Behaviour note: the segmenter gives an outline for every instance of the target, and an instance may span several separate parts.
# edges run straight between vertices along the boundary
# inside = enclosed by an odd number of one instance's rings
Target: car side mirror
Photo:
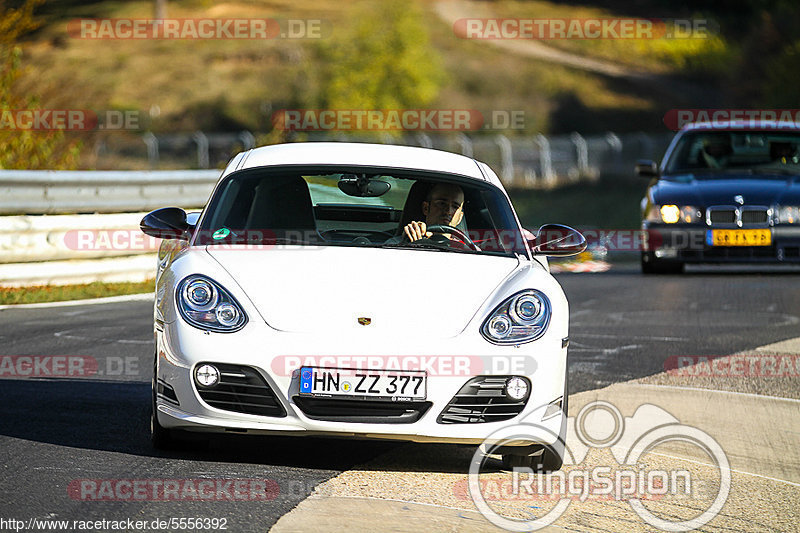
[[[647,177],[657,177],[659,173],[657,165],[654,161],[650,160],[646,160],[642,159],[637,161],[635,167],[635,171],[638,176]]]
[[[529,244],[534,254],[546,255],[556,257],[563,257],[575,255],[585,251],[587,245],[586,240],[582,234],[576,230],[567,226],[556,224],[547,224],[540,227],[537,233],[533,239],[529,240]]]
[[[191,227],[187,220],[187,215],[184,210],[176,207],[167,207],[159,209],[153,211],[144,216],[140,223],[140,228],[142,232],[153,237],[164,239],[173,239],[188,240]]]
[[[187,223],[189,227],[188,230],[189,233],[193,233],[195,229],[200,217],[202,213],[198,211],[199,212],[190,212],[186,214]]]

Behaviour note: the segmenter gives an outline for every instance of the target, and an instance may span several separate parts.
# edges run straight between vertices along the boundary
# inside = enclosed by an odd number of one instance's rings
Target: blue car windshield
[[[294,245],[415,248],[441,251],[512,256],[516,253],[526,254],[524,239],[505,194],[491,184],[463,176],[370,168],[278,167],[239,171],[225,178],[217,188],[202,218],[194,242],[201,245],[278,244]],[[424,223],[428,231],[424,238],[412,240],[407,237],[404,227],[414,223]]]
[[[665,174],[709,172],[800,174],[800,133],[775,130],[741,131],[714,131],[708,130],[687,133],[682,136],[675,147],[665,169]]]

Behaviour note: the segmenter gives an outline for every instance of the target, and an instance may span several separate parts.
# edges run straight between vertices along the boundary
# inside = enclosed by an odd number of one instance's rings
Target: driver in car
[[[464,193],[460,186],[452,184],[441,183],[434,186],[428,194],[427,199],[422,204],[422,213],[426,216],[426,221],[412,221],[404,227],[404,232],[409,241],[413,242],[425,238],[430,238],[433,234],[427,231],[427,226],[438,225],[456,226],[461,222],[463,215]],[[451,239],[451,234],[445,234],[446,238]]]

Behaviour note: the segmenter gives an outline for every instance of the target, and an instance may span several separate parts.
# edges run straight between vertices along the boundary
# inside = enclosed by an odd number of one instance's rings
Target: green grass
[[[148,280],[143,282],[126,282],[112,283],[96,282],[88,284],[70,285],[56,285],[36,286],[20,288],[0,288],[0,304],[4,305],[11,304],[21,304],[76,300],[133,294],[153,292],[154,288],[154,280]]]
[[[66,34],[66,21],[77,17],[146,18],[152,15],[152,1],[87,3],[69,2],[48,6],[43,15],[47,24],[26,43],[23,64],[28,70],[18,89],[41,96],[42,108],[139,110],[141,129],[157,132],[226,131],[250,130],[257,134],[270,131],[272,111],[286,107],[301,107],[305,97],[314,92],[314,79],[307,73],[320,71],[314,40],[207,40],[198,42],[174,40],[98,40],[69,38]],[[452,26],[438,19],[432,3],[420,2],[426,16],[422,22],[430,33],[432,53],[440,55],[447,80],[430,108],[475,109],[483,112],[521,110],[525,112],[524,134],[561,132],[628,131],[658,127],[665,108],[682,107],[683,94],[655,95],[645,88],[507,52],[483,41],[456,38]],[[237,17],[323,19],[334,34],[351,26],[360,1],[312,0],[231,1],[222,4],[201,0],[168,3],[169,18],[214,17]],[[652,66],[654,71],[678,71],[685,53],[678,51],[676,60],[653,61],[651,52],[620,41],[560,42],[556,46],[579,47],[583,53]],[[493,5],[499,16],[560,16],[566,7],[539,1],[531,3],[507,2]],[[135,139],[130,146],[140,159],[121,158],[115,168],[129,168],[143,163],[144,148]],[[84,150],[80,166],[94,169],[93,150]],[[125,133],[104,131],[103,136],[111,144]],[[586,15],[601,11],[593,8],[575,8]],[[94,146],[95,133],[87,137],[86,146]]]

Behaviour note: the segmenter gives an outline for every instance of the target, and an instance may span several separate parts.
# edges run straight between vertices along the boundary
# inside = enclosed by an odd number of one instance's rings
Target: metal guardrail
[[[0,170],[0,215],[21,214],[98,213],[115,213],[148,211],[176,201],[185,207],[200,207],[205,204],[220,174],[219,170],[155,171],[44,171]]]
[[[512,137],[501,134],[470,137],[463,134],[429,134],[419,132],[402,137],[379,136],[372,140],[376,142],[423,146],[464,154],[485,162],[497,172],[507,188],[550,188],[583,180],[593,180],[599,176],[632,175],[635,161],[641,158],[658,159],[673,135],[635,133],[618,135],[611,132],[600,135],[583,136],[578,134],[552,136]],[[0,170],[0,215],[19,214],[110,213],[147,211],[176,201],[186,208],[203,206],[221,172],[216,170],[130,171],[22,171]],[[220,134],[215,135],[196,132],[191,136],[173,135],[170,139],[176,142],[182,139],[188,145],[197,144],[197,161],[199,166],[209,166],[208,139],[214,139],[215,146],[227,154],[223,160],[213,159],[214,164],[224,164],[230,156],[241,149],[241,134],[230,139]],[[138,142],[147,144],[150,156],[164,149],[167,143],[155,143],[152,135],[145,134]],[[352,139],[342,133],[334,135],[308,135],[309,140],[322,141],[370,140],[362,138]],[[220,141],[239,142],[229,146],[230,152],[221,149]]]

